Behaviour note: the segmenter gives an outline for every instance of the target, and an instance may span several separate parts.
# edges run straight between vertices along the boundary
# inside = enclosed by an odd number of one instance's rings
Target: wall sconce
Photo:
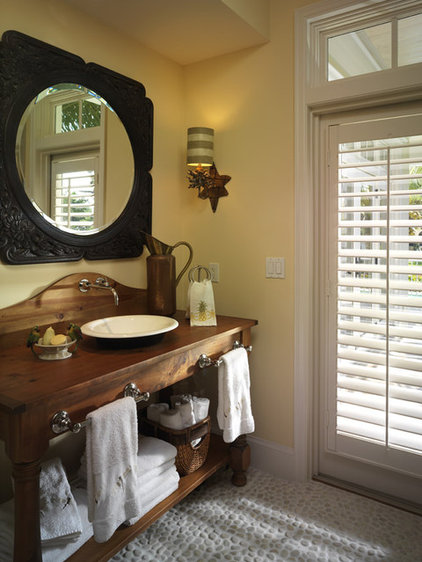
[[[198,196],[202,199],[209,199],[214,213],[217,207],[219,198],[229,194],[224,185],[230,181],[231,177],[226,175],[221,176],[218,172],[213,161],[214,137],[214,130],[206,127],[192,127],[188,129],[187,156],[187,165],[196,169],[188,171],[189,188],[198,188]]]

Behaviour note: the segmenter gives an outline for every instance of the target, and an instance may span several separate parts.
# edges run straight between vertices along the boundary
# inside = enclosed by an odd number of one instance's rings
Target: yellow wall
[[[154,167],[152,172],[154,189],[153,200],[153,228],[156,235],[167,236],[169,242],[179,240],[184,208],[179,196],[184,172],[180,156],[184,126],[182,109],[183,101],[183,77],[181,67],[148,49],[78,12],[66,4],[53,0],[0,0],[0,34],[9,29],[14,29],[81,56],[86,61],[92,61],[142,82],[154,104]],[[129,285],[139,287],[146,287],[145,256],[138,259],[91,262],[84,261],[58,265],[53,264],[18,266],[0,264],[0,308],[16,303],[38,292],[55,280],[74,272],[83,271],[101,272]],[[171,215],[166,210],[159,192],[164,192],[168,207],[172,209]]]
[[[65,49],[141,81],[154,105],[153,234],[170,244],[185,238],[194,246],[194,264],[220,263],[221,282],[214,285],[217,313],[257,318],[260,325],[252,331],[254,350],[250,357],[252,377],[252,398],[257,437],[288,447],[293,447],[294,268],[294,10],[310,2],[306,0],[272,0],[270,43],[182,68],[136,43],[61,5],[55,0],[0,0],[0,31],[16,29]],[[99,271],[129,285],[146,287],[144,258],[132,260],[33,266],[11,266],[0,264],[0,308],[26,298],[62,276],[78,271]],[[185,165],[186,127],[198,125],[214,127],[215,131],[215,162],[220,173],[231,175],[232,179],[227,185],[229,196],[220,200],[216,214],[212,214],[209,202],[198,199],[195,192],[187,187]],[[267,256],[285,257],[286,279],[265,279],[265,260]],[[185,306],[186,279],[178,291],[178,306]],[[175,251],[178,265],[185,259],[184,248]]]
[[[257,318],[260,324],[254,331],[254,350],[250,357],[252,374],[252,397],[257,436],[286,446],[293,446],[293,370],[294,348],[294,31],[294,9],[308,2],[298,0],[272,1],[270,43],[185,68],[186,88],[187,126],[207,126],[215,129],[215,162],[220,173],[233,176],[227,187],[230,196],[220,200],[216,215],[211,214],[209,205],[191,195],[188,231],[194,233],[198,260],[203,263],[220,262],[221,283],[214,288],[219,311],[228,314]],[[265,259],[276,255],[285,258],[286,279],[265,279]]]

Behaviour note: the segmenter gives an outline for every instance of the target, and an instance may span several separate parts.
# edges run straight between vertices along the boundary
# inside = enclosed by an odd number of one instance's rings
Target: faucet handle
[[[98,277],[95,282],[96,285],[100,285],[104,287],[109,287],[110,285],[110,284],[107,278],[103,277]]]
[[[87,292],[89,289],[90,285],[89,280],[84,278],[85,279],[81,279],[78,284],[79,290],[82,292]]]

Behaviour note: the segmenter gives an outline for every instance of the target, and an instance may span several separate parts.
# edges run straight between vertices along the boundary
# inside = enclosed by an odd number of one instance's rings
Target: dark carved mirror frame
[[[152,198],[152,181],[149,172],[152,166],[153,124],[153,104],[146,96],[144,86],[138,82],[93,63],[86,63],[77,56],[15,31],[8,31],[3,34],[0,46],[0,255],[3,261],[9,264],[28,264],[50,262],[77,261],[83,258],[93,260],[136,257],[142,254],[144,241],[141,231],[151,232]],[[89,235],[79,235],[62,231],[43,218],[33,205],[26,194],[18,173],[15,154],[18,127],[25,109],[35,96],[48,87],[63,82],[81,84],[97,93],[108,102],[120,119],[127,132],[133,152],[134,164],[134,181],[129,199],[121,215],[109,226],[103,230]],[[115,189],[122,188],[116,184]]]

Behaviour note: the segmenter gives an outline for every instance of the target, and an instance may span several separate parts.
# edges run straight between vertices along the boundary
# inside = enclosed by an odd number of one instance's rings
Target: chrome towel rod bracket
[[[220,366],[223,360],[220,358],[214,360],[205,354],[200,354],[198,361],[198,365],[200,369],[202,369],[213,366],[216,367]],[[248,352],[252,351],[252,346],[245,346],[236,340],[233,344],[233,349],[241,348],[245,348]]]
[[[52,431],[56,434],[60,434],[69,431],[76,433],[80,432],[81,429],[86,426],[86,420],[82,422],[73,424],[68,413],[64,409],[55,413],[52,418],[50,424]],[[141,392],[135,383],[131,382],[126,385],[123,392],[125,397],[129,396],[134,398],[135,402],[145,401],[150,398],[150,392]]]

